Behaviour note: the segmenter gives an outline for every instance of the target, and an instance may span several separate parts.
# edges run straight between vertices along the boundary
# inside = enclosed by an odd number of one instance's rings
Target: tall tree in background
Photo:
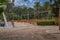
[[[34,8],[35,12],[34,10],[34,16],[36,20],[36,15],[39,13],[40,9],[41,5],[40,7],[40,2],[35,2]]]
[[[39,10],[40,8],[40,2],[35,2],[34,8],[35,10]]]
[[[54,1],[53,9],[54,13],[58,16],[59,26],[59,31],[60,29],[60,0],[54,0],[50,0],[51,3]],[[57,14],[58,14],[59,15],[57,15]]]
[[[28,8],[26,5],[22,5],[21,9],[22,7],[22,18],[25,19],[25,18],[28,19],[27,15],[28,13],[27,7]]]
[[[48,1],[44,3],[43,8],[45,10],[51,10],[52,9],[49,2]]]
[[[34,9],[32,8],[28,8],[29,15],[29,19],[34,19]]]
[[[5,12],[7,19],[8,20],[12,19],[11,18],[11,14],[14,7],[14,4],[15,0],[8,0],[8,3],[6,4],[7,8],[5,11]],[[9,15],[10,17],[8,17]]]
[[[48,11],[48,15],[49,14],[48,16],[50,16],[51,19],[53,19],[55,15],[52,11],[52,5],[51,7],[50,2],[46,1],[48,2],[45,2],[42,8],[43,11]]]

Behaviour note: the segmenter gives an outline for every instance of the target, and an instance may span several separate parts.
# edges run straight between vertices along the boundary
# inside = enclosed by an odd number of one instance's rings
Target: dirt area
[[[3,27],[5,28],[0,27],[0,40],[60,40],[60,33],[47,33],[46,30],[58,30],[58,26],[37,26],[31,27],[33,26],[28,26],[26,27],[27,26],[23,27],[13,28],[9,28]]]

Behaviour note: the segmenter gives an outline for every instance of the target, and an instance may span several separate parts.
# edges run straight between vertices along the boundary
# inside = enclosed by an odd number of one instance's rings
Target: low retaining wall
[[[29,23],[23,22],[14,22],[14,27],[27,27],[32,26],[34,25]]]

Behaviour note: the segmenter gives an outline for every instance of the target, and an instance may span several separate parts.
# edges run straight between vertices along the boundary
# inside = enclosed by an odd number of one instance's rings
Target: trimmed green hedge
[[[37,22],[37,25],[58,25],[58,21],[56,20],[47,20],[49,21],[45,21]]]

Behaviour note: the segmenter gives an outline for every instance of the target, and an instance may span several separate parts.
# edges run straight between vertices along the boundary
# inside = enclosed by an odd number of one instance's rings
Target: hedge
[[[58,21],[56,20],[49,20],[47,21],[43,21],[37,22],[37,25],[58,25]]]

